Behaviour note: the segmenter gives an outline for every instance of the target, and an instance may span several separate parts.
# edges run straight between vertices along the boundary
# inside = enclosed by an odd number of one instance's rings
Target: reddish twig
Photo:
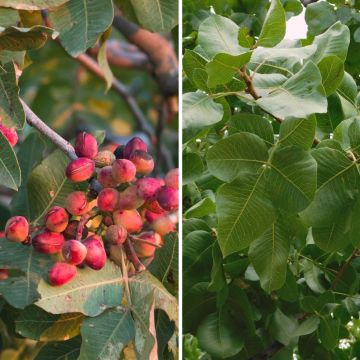
[[[88,221],[90,219],[90,215],[89,214],[85,214],[83,215],[82,215],[77,227],[76,238],[77,241],[81,241],[82,240],[83,232],[85,225]]]
[[[125,242],[123,246],[128,258],[134,266],[137,272],[138,271],[139,272],[144,270],[146,269],[145,267],[140,261],[131,242],[132,241],[128,238]]]
[[[130,238],[132,241],[141,242],[157,248],[161,248],[161,246],[150,241],[145,239],[139,238],[134,236],[130,236]]]
[[[354,259],[360,255],[359,253],[359,249],[355,248],[353,252],[346,262],[343,265],[340,269],[333,281],[330,288],[332,290],[336,289],[336,287],[341,278],[347,270],[351,264]]]

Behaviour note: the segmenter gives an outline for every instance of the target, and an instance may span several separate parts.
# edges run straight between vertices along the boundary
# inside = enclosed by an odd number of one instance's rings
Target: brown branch
[[[242,67],[244,68],[239,69],[239,73],[245,82],[247,86],[247,87],[245,91],[249,94],[255,99],[253,100],[257,100],[262,97],[258,95],[254,86],[253,85],[253,78],[248,75],[246,71],[246,67]],[[263,112],[269,115],[273,118],[279,123],[281,124],[284,120],[274,115],[268,111],[263,109],[262,110]],[[316,145],[320,143],[320,139],[316,137],[314,137],[313,144]]]
[[[138,271],[139,272],[144,270],[146,269],[144,265],[141,263],[129,238],[128,238],[123,245],[128,259],[129,259],[134,266],[137,272]]]
[[[262,352],[250,358],[249,360],[267,360],[269,359],[282,349],[285,346],[279,342],[275,341],[274,343],[270,345],[271,346]]]
[[[116,9],[113,25],[119,31],[131,42],[147,54],[154,68],[154,75],[162,92],[166,96],[178,95],[178,68],[177,57],[170,43],[162,35],[148,31],[140,27],[126,19],[122,16],[120,11]]]
[[[137,125],[139,131],[144,132],[151,140],[153,136],[153,128],[149,125],[145,116],[132,95],[128,88],[116,79],[114,79],[111,88],[123,98],[133,115]],[[102,80],[106,80],[103,72],[99,65],[92,58],[85,54],[81,54],[75,59],[82,65]]]
[[[130,44],[115,39],[111,39],[106,41],[106,52],[108,61],[110,65],[120,68],[131,69],[136,69],[143,70],[149,72],[153,71],[153,67],[150,62],[149,58],[144,52],[140,51],[138,47],[134,45]],[[90,48],[88,52],[93,56],[97,56],[97,55],[101,46],[97,45],[96,47]]]
[[[347,270],[351,264],[354,259],[359,256],[360,256],[359,249],[355,248],[353,252],[346,262],[343,265],[337,274],[332,283],[330,289],[332,290],[336,289],[336,287],[341,278]]]
[[[35,128],[43,135],[49,139],[60,149],[72,160],[77,159],[77,156],[74,149],[72,145],[53,130],[40,119],[29,107],[21,98],[21,102],[23,106],[26,118],[27,123],[31,126]]]

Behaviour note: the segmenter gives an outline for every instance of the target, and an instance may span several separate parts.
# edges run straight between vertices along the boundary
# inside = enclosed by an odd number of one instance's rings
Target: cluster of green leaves
[[[56,205],[63,206],[65,198],[72,191],[86,188],[86,184],[74,184],[67,180],[65,172],[69,159],[51,143],[26,124],[24,111],[20,101],[19,92],[39,117],[62,136],[71,140],[79,130],[85,129],[94,133],[100,145],[104,139],[104,131],[93,131],[97,129],[106,130],[109,141],[125,141],[134,131],[132,115],[120,97],[112,92],[104,94],[105,86],[101,81],[83,71],[72,57],[77,57],[99,42],[100,46],[98,62],[107,73],[107,81],[111,80],[104,46],[111,29],[114,13],[113,1],[71,0],[2,0],[0,4],[0,115],[2,123],[19,131],[20,142],[13,149],[5,137],[0,133],[0,190],[7,195],[11,189],[11,204],[3,204],[3,195],[0,195],[0,232],[4,229],[5,222],[12,215],[22,215],[28,218],[32,226],[42,225],[43,216],[50,207]],[[177,351],[177,236],[169,236],[148,270],[129,279],[130,300],[126,295],[126,288],[120,267],[109,259],[105,268],[97,272],[90,269],[80,269],[74,281],[64,287],[51,287],[47,281],[47,272],[57,258],[38,254],[32,247],[12,243],[0,237],[0,268],[10,269],[9,279],[0,282],[0,351],[2,356],[16,360],[24,357],[38,360],[66,358],[71,359],[148,359],[156,340],[159,359],[174,359]],[[150,119],[161,94],[154,81],[145,72],[114,69],[114,73],[138,92],[139,104]],[[149,28],[159,27],[158,19],[147,15],[152,8],[144,7],[137,1],[118,1],[118,5],[139,8],[136,19]],[[165,5],[160,5],[156,16],[163,18],[161,31],[170,31],[176,24],[177,15],[171,10],[177,1],[173,1],[170,9]],[[42,26],[45,13],[52,28]],[[125,41],[114,30],[111,37]],[[146,17],[147,23],[141,22]]]
[[[350,35],[349,27],[337,20],[324,22],[319,14],[310,16],[317,6],[331,7],[335,12],[340,10],[327,2],[311,5],[305,11],[310,33],[308,38],[301,41],[284,39],[287,19],[303,10],[300,1],[221,1],[185,2],[184,50],[183,65],[184,80],[183,125],[184,141],[183,168],[184,223],[183,227],[184,331],[197,336],[201,349],[214,359],[249,359],[263,352],[269,354],[275,346],[278,350],[272,359],[292,359],[295,353],[298,359],[352,359],[360,356],[360,338],[348,329],[359,317],[360,262],[357,251],[360,245],[358,218],[360,214],[359,130],[358,87],[348,68]],[[311,33],[314,23],[324,26],[316,33]]]

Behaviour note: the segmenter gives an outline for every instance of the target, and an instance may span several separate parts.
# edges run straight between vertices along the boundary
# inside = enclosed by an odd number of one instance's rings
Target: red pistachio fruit
[[[39,252],[47,254],[52,254],[60,252],[65,240],[63,235],[59,233],[48,231],[50,230],[45,230],[45,231],[36,235],[32,241],[32,244],[35,249]]]
[[[166,215],[166,211],[161,209],[161,212],[159,213],[153,212],[149,210],[146,210],[144,216],[147,222],[148,221],[150,223],[154,222],[157,219]]]
[[[156,195],[158,190],[159,190],[162,185],[160,179],[148,177],[149,178],[142,178],[138,180],[137,180],[136,184],[139,196],[143,198],[146,201],[150,200],[151,201],[156,199]]]
[[[179,169],[177,168],[173,168],[175,169],[171,169],[166,175],[164,181],[165,179],[165,184],[170,187],[177,189],[179,188]]]
[[[82,132],[77,135],[75,142],[75,151],[77,155],[77,156],[91,159],[95,158],[98,153],[98,147],[96,139],[94,136],[85,132]]]
[[[92,236],[90,237],[84,241],[84,244],[87,250],[87,254],[85,260],[86,265],[95,270],[99,270],[103,268],[105,266],[107,257],[106,254],[103,243],[99,238],[98,236]]]
[[[0,281],[8,279],[9,275],[9,270],[7,269],[0,269]]]
[[[112,225],[107,229],[106,236],[107,241],[114,245],[122,245],[125,241],[127,237],[127,231],[123,226],[119,225]]]
[[[64,231],[68,225],[69,218],[67,213],[65,209],[59,206],[55,206],[51,208],[50,208],[47,212],[44,219],[46,228],[54,232],[59,232],[59,233]]]
[[[60,286],[65,284],[71,281],[75,276],[77,272],[77,269],[75,265],[70,264],[61,262],[56,262],[53,266],[49,271],[48,273],[48,277],[50,284],[56,286]]]
[[[164,236],[172,232],[176,232],[176,225],[172,220],[170,216],[162,216],[154,221],[152,224],[152,227],[155,232],[162,236]]]
[[[5,136],[12,147],[13,147],[17,144],[18,140],[18,136],[16,130],[13,128],[9,128],[4,125],[5,124],[0,123],[0,132]]]
[[[136,252],[139,257],[149,257],[153,256],[156,250],[156,247],[146,243],[139,241],[135,241],[134,243],[134,247]],[[149,242],[153,243],[158,246],[162,246],[163,242],[162,237],[158,234],[154,232],[144,232],[140,234],[139,233],[138,238],[143,239]]]
[[[136,166],[136,170],[138,174],[142,175],[146,175],[152,172],[154,168],[154,161],[152,156],[146,152],[145,152],[141,150],[136,150],[130,154],[129,160]]]
[[[81,157],[70,162],[66,169],[66,175],[68,179],[74,182],[82,182],[87,180],[91,177],[93,173],[95,168],[95,164],[93,160],[89,159],[90,158]]]
[[[154,200],[150,201],[146,201],[144,205],[144,207],[148,210],[149,210],[154,213],[161,214],[163,214],[165,210],[160,206],[157,200]]]
[[[8,240],[16,242],[21,242],[25,241],[28,237],[29,233],[29,224],[26,218],[21,216],[15,216],[10,218],[7,222],[5,226],[5,236]]]
[[[83,192],[79,191],[75,191],[75,192],[70,193],[67,197],[65,201],[65,206],[68,212],[73,215],[76,216],[82,215],[88,212],[89,208],[86,194]]]
[[[97,181],[98,180],[100,184],[104,187],[110,187],[112,188],[117,186],[118,184],[118,182],[113,178],[112,171],[112,166],[106,166],[102,168],[98,171]]]
[[[118,208],[119,200],[119,195],[118,191],[112,188],[106,188],[102,190],[99,192],[97,201],[98,207],[101,211],[110,212],[114,211]]]
[[[125,147],[123,151],[123,156],[125,159],[129,159],[132,152],[139,150],[146,152],[147,152],[147,146],[145,142],[140,138],[138,137],[133,137],[125,146]]]
[[[122,225],[129,233],[138,232],[142,229],[143,225],[143,221],[138,211],[136,210],[118,210],[114,212],[113,213],[113,218],[116,225]]]
[[[132,186],[127,187],[124,191],[119,194],[119,208],[122,209],[129,210],[136,209],[140,207],[144,204],[144,199],[139,196],[136,185],[132,185]]]
[[[112,174],[115,181],[120,184],[133,181],[135,178],[136,172],[136,168],[134,164],[129,160],[125,159],[116,159],[112,165]]]
[[[64,244],[62,248],[62,253],[64,258],[66,262],[74,265],[78,265],[82,263],[85,259],[86,258],[87,250],[86,246],[79,241],[75,240],[69,240],[64,243]]]
[[[168,186],[162,186],[157,193],[157,200],[159,204],[164,210],[168,211],[172,211],[177,209],[178,208],[179,200],[178,190]]]

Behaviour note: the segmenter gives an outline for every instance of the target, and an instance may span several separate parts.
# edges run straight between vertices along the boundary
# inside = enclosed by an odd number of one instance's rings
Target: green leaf
[[[108,62],[107,55],[107,49],[106,42],[109,37],[111,33],[111,27],[110,27],[101,35],[100,39],[99,44],[100,45],[98,53],[97,58],[98,63],[103,72],[106,82],[106,89],[107,91],[111,88],[114,78],[113,74]]]
[[[185,49],[185,52],[183,58],[183,70],[188,78],[192,81],[193,77],[193,73],[195,69],[205,69],[206,62],[207,62],[203,57],[193,50]]]
[[[240,174],[245,173],[256,173],[264,164],[268,158],[268,153],[266,145],[262,139],[255,135],[250,133],[238,133],[219,141],[208,150],[207,157],[207,163],[210,173],[222,180],[227,182],[231,181]]]
[[[337,345],[339,340],[339,333],[340,321],[337,319],[333,319],[329,316],[325,317],[322,317],[320,320],[319,330],[318,332],[321,343],[325,348],[329,350],[333,350]]]
[[[35,340],[42,341],[63,341],[74,337],[80,334],[80,326],[84,317],[82,314],[76,313],[69,313],[61,315],[54,315],[48,313],[36,306],[33,305],[26,308],[15,321],[16,328],[16,332],[22,336]]]
[[[178,23],[178,0],[130,0],[137,18],[142,26],[154,32],[170,32]]]
[[[55,29],[60,33],[59,38],[66,51],[72,56],[75,57],[83,53],[89,48],[93,46],[101,35],[111,24],[113,19],[113,5],[111,0],[104,0],[100,2],[88,0],[70,0],[64,4],[50,11],[49,14],[50,19],[53,24]]]
[[[221,309],[217,312],[209,315],[203,320],[198,329],[197,336],[201,348],[211,355],[217,358],[224,359],[235,355],[240,352],[244,345],[244,340],[242,334],[240,333],[238,325],[226,310]]]
[[[328,96],[335,92],[338,87],[341,83],[343,79],[344,75],[344,64],[342,60],[336,56],[329,56],[324,58],[319,62],[318,66],[321,73],[322,79],[322,83],[325,90],[327,96]]]
[[[142,294],[139,296],[137,293],[133,298],[132,311],[134,315],[135,335],[134,343],[137,356],[137,359],[142,360],[146,360],[154,357],[155,349],[156,351],[155,340],[153,333],[155,320],[154,303],[154,296],[153,291],[144,295]]]
[[[333,6],[327,2],[319,2],[310,4],[306,7],[305,18],[309,31],[312,35],[316,35],[320,34],[329,27],[334,24],[337,20],[335,10]]]
[[[29,207],[30,219],[36,223],[40,221],[49,208],[55,205],[63,206],[66,198],[69,193],[75,190],[81,190],[82,187],[73,183],[67,179],[65,170],[70,160],[60,150],[56,150],[42,161],[30,174],[27,182],[28,204]]]
[[[209,291],[213,291],[215,292],[219,291],[225,287],[227,285],[226,280],[223,269],[223,257],[218,242],[213,243],[212,252],[213,265],[211,271],[211,281],[209,285]]]
[[[111,309],[94,318],[86,318],[83,323],[81,329],[82,343],[80,353],[79,360],[118,360],[123,349],[133,338],[135,334],[134,327],[134,323],[129,310],[120,310],[116,309]]]
[[[46,147],[45,143],[41,136],[37,133],[30,133],[26,138],[21,144],[17,154],[21,170],[22,182],[18,192],[13,197],[11,202],[11,206],[12,214],[25,216],[27,218],[31,218],[30,210],[28,201],[27,184],[27,180],[30,173],[33,168],[36,167],[41,160]]]
[[[345,71],[343,79],[340,85],[337,90],[338,94],[342,96],[345,99],[352,104],[354,104],[356,100],[357,94],[357,85],[355,81],[351,75]]]
[[[218,231],[219,243],[223,253],[224,257],[232,253],[245,248],[254,240],[260,236],[264,231],[268,229],[275,219],[275,211],[273,205],[266,192],[265,175],[264,169],[257,175],[244,175],[236,179],[232,182],[224,185],[219,188],[216,199],[218,220]]]
[[[228,130],[230,135],[239,132],[247,132],[252,133],[258,136],[266,142],[266,144],[271,146],[274,142],[274,136],[273,129],[269,120],[259,115],[249,113],[245,113],[241,112],[232,116],[228,123]]]
[[[308,208],[300,214],[307,224],[316,227],[325,227],[332,224],[348,205],[354,197],[358,182],[358,176],[355,163],[348,159],[345,154],[337,150],[329,148],[321,148],[312,151],[312,155],[315,159],[318,165],[318,187],[313,201]]]
[[[349,222],[348,218],[349,212],[344,209],[343,213],[338,215],[334,223],[329,226],[325,227],[312,227],[312,234],[316,245],[321,249],[326,252],[334,252],[342,250],[347,247],[350,242],[349,229]]]
[[[188,209],[186,211],[184,214],[185,219],[186,218],[192,218],[194,217],[199,218],[207,216],[211,214],[215,213],[216,209],[214,201],[210,197],[206,197],[198,202]]]
[[[216,311],[216,294],[208,291],[209,282],[201,282],[189,288],[185,286],[183,288],[184,290],[183,295],[184,303],[183,310],[184,328],[183,332],[190,331],[194,332],[203,319],[209,314]]]
[[[328,96],[328,111],[323,114],[317,114],[316,117],[317,121],[317,125],[320,130],[326,134],[333,133],[338,124],[344,119],[344,115],[339,95],[336,93]]]
[[[277,292],[278,295],[280,299],[290,302],[295,302],[298,300],[299,294],[298,285],[297,287],[296,279],[293,273],[288,269],[286,273],[286,279],[284,285]]]
[[[279,138],[279,142],[286,146],[293,145],[297,145],[305,150],[309,150],[312,146],[315,137],[316,125],[317,125],[315,116],[310,116],[309,118],[305,118],[301,119],[297,118],[290,118],[283,122],[280,127]]]
[[[46,280],[42,279],[39,284],[38,291],[41,296],[40,300],[35,304],[51,314],[61,314],[71,312],[79,312],[92,317],[100,314],[108,308],[120,305],[123,291],[123,283],[121,271],[114,263],[108,261],[105,267],[99,271],[95,271],[89,268],[83,269],[79,269],[75,278],[69,283],[61,287],[55,287],[48,284]]]
[[[249,62],[252,52],[250,51],[244,53],[240,55],[235,56],[225,53],[220,53],[215,56],[212,61],[206,64],[205,68],[208,74],[208,78],[207,85],[212,88],[218,85],[227,84],[240,69]]]
[[[186,185],[195,181],[199,178],[200,178],[204,170],[204,166],[200,156],[195,153],[187,153],[183,155],[183,170],[182,185]]]
[[[28,247],[18,243],[9,242],[7,239],[0,239],[0,263],[2,268],[19,269],[25,274],[19,277],[9,279],[0,283],[0,292],[11,305],[17,308],[23,308],[41,297],[37,291],[38,282],[51,265],[52,261],[50,257],[36,252],[33,247]]]
[[[156,276],[165,286],[169,285],[173,288],[176,288],[178,280],[178,248],[179,242],[177,233],[172,233],[164,237],[164,245],[159,249],[157,249],[155,258],[154,259],[148,268],[154,276]]]
[[[70,0],[1,0],[1,6],[6,7],[10,7],[15,9],[24,10],[41,10],[56,7],[61,5],[65,3]]]
[[[286,30],[286,18],[284,9],[280,0],[272,0],[271,4],[264,21],[263,26],[256,45],[264,47],[273,47],[276,45],[284,38]]]
[[[320,72],[316,65],[309,60],[301,70],[280,86],[272,90],[268,95],[261,98],[256,101],[261,108],[280,118],[291,117],[305,118],[310,115],[316,113],[325,113],[327,110],[327,102],[322,85],[322,80]]]
[[[206,281],[209,279],[209,274],[212,267],[212,248],[214,243],[214,239],[211,233],[201,230],[195,230],[183,238],[183,274],[184,282],[186,285],[185,289],[190,289],[191,285],[197,282]],[[209,272],[203,271],[209,268]]]
[[[340,22],[335,22],[327,31],[322,34],[315,37],[313,44],[317,46],[317,50],[311,58],[314,63],[319,63],[323,59],[329,56],[336,56],[343,61],[345,61],[347,54],[350,41],[350,32],[348,27],[344,25]]]
[[[161,282],[157,279],[148,271],[144,271],[129,278],[129,282],[130,292],[132,297],[143,298],[153,293],[154,297],[155,305],[155,309],[161,309],[166,313],[170,320],[174,322],[177,327],[178,321],[178,308],[177,299],[167,291]]]
[[[319,318],[315,316],[311,316],[301,323],[297,329],[296,330],[294,334],[294,337],[307,335],[313,333],[318,327],[320,322]]]
[[[183,129],[192,129],[199,130],[205,127],[215,124],[221,120],[223,116],[224,112],[222,105],[215,102],[214,100],[204,93],[200,92],[187,93],[183,95]]]
[[[49,37],[55,39],[58,35],[53,29],[39,25],[35,25],[30,28],[24,28],[12,26],[7,28],[0,32],[0,51],[6,50],[17,51],[37,49],[43,46]]]
[[[15,153],[13,149],[9,143],[6,137],[0,132],[0,184],[10,189],[17,190],[21,183],[21,172],[19,164]]]
[[[198,43],[209,57],[212,58],[219,53],[226,53],[230,55],[239,55],[249,50],[241,47],[238,42],[238,35],[239,27],[230,19],[217,15],[211,15],[200,24],[198,35]]]
[[[314,196],[316,189],[316,177],[317,165],[310,153],[295,146],[290,146],[282,148],[276,147],[270,157],[270,164],[271,168],[267,178],[267,187],[271,194],[273,203],[284,210],[296,213],[306,208],[311,202]]]
[[[278,221],[271,225],[270,229],[266,231],[257,239],[251,243],[249,250],[249,257],[260,279],[260,283],[262,288],[269,293],[280,288],[284,285],[286,278],[287,262],[289,254],[290,244],[290,238],[286,224],[279,218]]]
[[[271,334],[274,338],[285,346],[289,345],[293,338],[298,325],[296,319],[292,317],[285,315],[278,307],[275,312],[271,317],[269,326]]]
[[[34,360],[77,360],[79,356],[80,352],[81,342],[81,337],[80,336],[64,342],[52,343],[48,343],[42,347],[37,355]]]
[[[0,95],[1,93],[0,102],[0,116],[4,124],[9,127],[15,127],[20,129],[24,127],[25,121],[25,116],[23,108],[21,103],[19,99],[19,89],[16,83],[16,78],[14,66],[12,63],[8,63],[0,67]]]

